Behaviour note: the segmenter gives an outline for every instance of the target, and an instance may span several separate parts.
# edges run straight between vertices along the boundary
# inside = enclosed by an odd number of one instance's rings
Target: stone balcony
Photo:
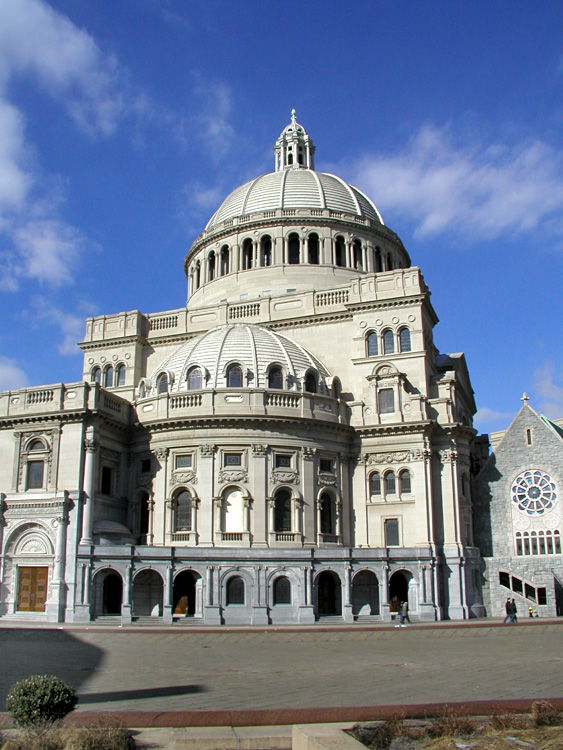
[[[211,389],[207,390],[155,395],[137,402],[137,414],[140,424],[148,424],[156,422],[189,419],[203,419],[213,417],[234,417],[249,418],[264,417],[312,419],[328,423],[348,425],[349,421],[346,404],[332,397],[316,394],[288,391],[260,389]]]

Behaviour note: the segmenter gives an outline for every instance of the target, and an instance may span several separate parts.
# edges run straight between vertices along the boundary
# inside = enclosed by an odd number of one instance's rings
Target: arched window
[[[41,440],[37,439],[35,440],[34,440],[29,444],[27,448],[27,452],[31,452],[42,451],[46,449],[44,444]]]
[[[188,390],[200,390],[202,387],[202,370],[198,367],[193,367],[188,371],[187,378],[187,386]]]
[[[394,353],[394,335],[392,330],[388,329],[383,332],[383,344],[384,354],[390,354]]]
[[[273,604],[276,605],[291,604],[291,587],[289,579],[284,576],[280,576],[274,581],[273,592]]]
[[[275,366],[270,369],[268,375],[268,388],[275,389],[283,389],[283,377],[282,368]]]
[[[126,375],[126,369],[124,364],[119,364],[116,370],[116,386],[120,387],[125,385]]]
[[[322,534],[326,534],[335,535],[335,504],[331,495],[327,493],[323,493],[321,497],[320,506],[320,530]]]
[[[267,236],[262,237],[260,244],[260,258],[261,266],[268,267],[272,265],[272,241],[270,235],[265,235]]]
[[[101,382],[101,371],[100,367],[97,366],[93,368],[91,375],[91,382],[100,384]]]
[[[169,387],[168,377],[166,373],[163,373],[158,380],[157,389],[157,394],[163,394],[168,393]]]
[[[332,394],[335,399],[339,399],[341,397],[342,387],[339,378],[335,377],[333,380],[332,387]]]
[[[210,251],[208,258],[208,280],[210,281],[215,278],[215,263],[216,259],[214,251]]]
[[[195,287],[197,290],[200,286],[201,282],[201,268],[199,260],[196,264],[195,271]]]
[[[113,387],[113,381],[114,373],[113,366],[109,365],[104,372],[104,379],[103,383],[104,387],[108,388]]]
[[[293,156],[290,152],[288,155],[288,165],[292,165],[293,163]]]
[[[383,270],[383,266],[381,252],[379,247],[376,247],[375,252],[375,262],[374,264],[375,272],[380,272]]]
[[[369,477],[369,483],[370,495],[381,495],[381,477],[379,472],[372,472]]]
[[[247,270],[252,269],[253,265],[253,246],[251,238],[246,238],[243,243],[242,252],[243,270]]]
[[[291,497],[289,491],[281,489],[277,491],[274,500],[274,531],[280,533],[287,532],[291,532],[292,528],[291,509]]]
[[[353,245],[353,258],[354,268],[357,270],[363,270],[362,251],[362,247],[360,239],[355,239]]]
[[[399,332],[399,340],[400,352],[411,352],[411,340],[410,331],[407,327],[402,327]]]
[[[229,248],[226,244],[221,248],[220,263],[220,272],[222,276],[229,273]]]
[[[411,492],[411,478],[409,470],[402,470],[399,474],[399,478],[400,494],[407,494]]]
[[[139,533],[142,535],[147,535],[149,532],[149,496],[147,492],[143,492],[140,497],[140,520]]]
[[[288,236],[288,264],[299,264],[300,260],[300,239],[298,235],[293,233]]]
[[[306,375],[304,387],[306,392],[313,393],[317,393],[317,379],[314,373],[310,372]]]
[[[308,264],[319,264],[319,239],[317,233],[313,233],[309,235],[307,243],[308,249]]]
[[[29,457],[33,460],[28,460],[27,465],[26,488],[29,489],[42,489],[44,480],[44,460],[39,460],[34,456]],[[32,441],[27,447],[27,452],[31,454],[46,450],[46,446],[42,441],[37,439]]]
[[[343,268],[346,264],[345,259],[345,242],[343,236],[336,236],[334,243],[334,256],[335,265]]]
[[[378,356],[378,337],[376,332],[370,332],[367,337],[367,357]]]
[[[184,490],[179,493],[176,499],[175,530],[178,531],[192,531],[192,498],[189,492]]]
[[[390,252],[387,255],[387,270],[392,270],[393,268],[392,256]]]
[[[227,605],[244,605],[245,601],[245,591],[244,582],[240,576],[232,576],[227,583],[226,592],[226,600]]]
[[[385,479],[385,491],[386,495],[395,494],[396,490],[395,474],[391,470],[385,474],[384,481]]]
[[[238,388],[243,386],[243,374],[241,366],[237,364],[234,364],[229,366],[226,377],[227,383],[227,387]]]

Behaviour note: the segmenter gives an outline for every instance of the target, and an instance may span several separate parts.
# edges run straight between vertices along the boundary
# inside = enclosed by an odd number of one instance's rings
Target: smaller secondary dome
[[[192,389],[217,388],[227,388],[227,372],[231,366],[238,365],[242,370],[242,386],[252,388],[268,388],[268,376],[272,367],[280,367],[283,377],[283,388],[299,391],[306,374],[312,371],[328,389],[329,372],[315,357],[291,339],[268,328],[256,325],[238,323],[219,326],[183,344],[164,360],[145,382],[148,392],[152,393],[163,375],[168,377],[168,390],[172,393],[188,390],[188,378],[195,368],[199,368],[201,375],[201,383],[198,388],[198,373],[190,382]]]

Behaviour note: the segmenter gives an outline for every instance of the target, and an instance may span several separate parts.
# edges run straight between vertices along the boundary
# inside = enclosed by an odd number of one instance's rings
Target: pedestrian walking
[[[517,607],[514,598],[512,598],[511,603],[511,607],[512,617],[511,621],[513,624],[517,624],[518,620],[517,619]]]
[[[511,623],[512,619],[512,610],[510,598],[506,599],[505,607],[506,615],[504,619],[503,624],[506,624],[509,620]]]
[[[408,602],[409,601],[405,600],[402,605],[401,612],[402,616],[401,623],[404,627],[405,626],[405,622],[409,622],[410,625],[410,620],[408,612]]]

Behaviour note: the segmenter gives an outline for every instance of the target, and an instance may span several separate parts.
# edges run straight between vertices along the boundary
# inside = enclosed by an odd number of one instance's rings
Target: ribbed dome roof
[[[308,369],[312,368],[318,372],[322,379],[329,377],[329,372],[315,357],[289,338],[263,326],[240,323],[219,326],[183,344],[164,360],[150,377],[147,384],[151,390],[162,373],[168,373],[172,381],[169,387],[170,393],[186,390],[187,373],[194,366],[200,367],[203,375],[203,388],[226,388],[226,371],[229,365],[237,363],[242,367],[245,385],[252,388],[266,388],[268,370],[272,364],[280,365],[286,377],[287,387],[294,387]]]
[[[332,211],[356,215],[383,224],[382,218],[374,204],[358,189],[349,185],[337,176],[308,169],[298,168],[287,168],[280,171],[265,174],[235,189],[224,201],[208,222],[206,229],[208,230],[229,219],[252,213],[280,209],[328,209]]]

